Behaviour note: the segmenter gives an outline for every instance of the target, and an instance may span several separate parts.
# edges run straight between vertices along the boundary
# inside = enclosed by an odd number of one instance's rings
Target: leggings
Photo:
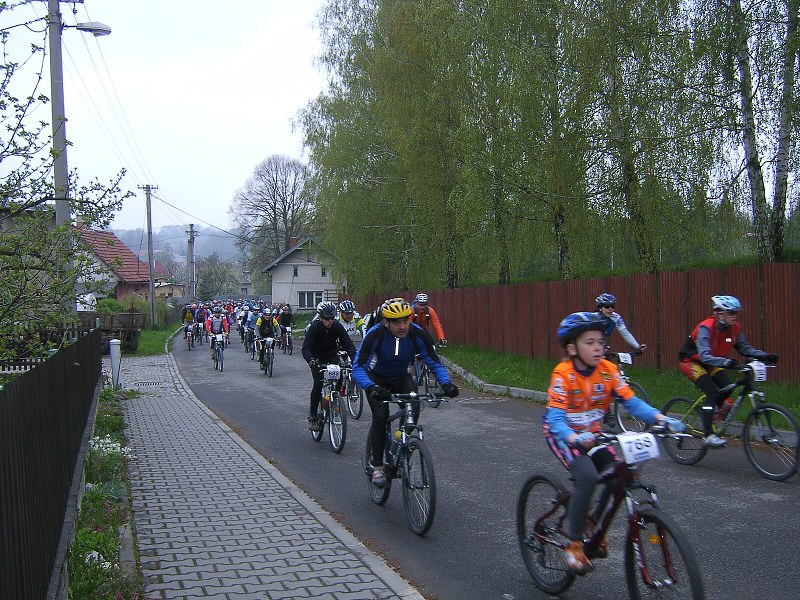
[[[383,465],[383,458],[386,442],[386,428],[389,417],[390,405],[375,399],[368,394],[368,401],[372,415],[372,421],[368,436],[372,450],[372,466],[377,467]],[[394,393],[409,393],[416,390],[410,375],[397,379],[389,380],[370,374],[371,379],[378,385]],[[419,414],[419,403],[415,402],[413,406],[415,422]]]

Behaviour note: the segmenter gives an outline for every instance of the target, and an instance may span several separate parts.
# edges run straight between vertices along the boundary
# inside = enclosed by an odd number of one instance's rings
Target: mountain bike
[[[415,359],[412,364],[412,379],[418,390],[422,386],[425,394],[432,393],[437,394],[437,399],[429,402],[430,406],[434,408],[439,408],[443,395],[442,390],[434,375],[419,355],[416,355]],[[441,351],[444,346],[438,345],[437,350]]]
[[[344,364],[342,370],[342,386],[340,391],[342,395],[346,400],[349,414],[355,420],[359,419],[363,411],[364,398],[365,393],[352,377],[352,364],[347,356],[347,360]]]
[[[613,482],[613,491],[606,506],[595,523],[588,518],[583,550],[589,559],[602,557],[601,545],[620,506],[625,505],[628,510],[628,529],[625,544],[624,559],[627,585],[630,597],[635,599],[664,597],[697,600],[705,599],[703,580],[697,560],[688,539],[676,522],[659,509],[655,489],[639,480],[640,462],[659,456],[655,435],[680,436],[685,434],[668,434],[663,426],[652,426],[649,432],[600,433],[597,443],[618,445],[622,459],[601,474],[597,486],[598,490],[606,483]],[[567,491],[559,478],[545,473],[537,473],[528,479],[519,494],[516,511],[518,543],[526,566],[537,587],[550,594],[559,594],[571,586],[576,576],[570,569],[564,557],[564,549],[571,543],[566,532],[568,506],[573,491]]]
[[[604,425],[611,429],[618,428],[622,431],[630,431],[639,432],[646,431],[648,427],[647,423],[629,414],[620,400],[615,398],[604,418]],[[650,402],[648,394],[640,384],[631,380],[624,371],[622,364],[632,365],[634,356],[642,355],[641,349],[628,353],[616,353],[607,348],[605,358],[618,366],[621,375],[635,395],[649,404]]]
[[[323,376],[322,398],[318,406],[317,413],[318,431],[311,430],[312,440],[319,442],[322,438],[326,424],[327,425],[331,447],[335,453],[341,453],[345,445],[347,429],[347,412],[344,406],[344,401],[339,392],[341,373],[341,365],[332,363],[320,368]]]
[[[368,438],[362,461],[362,465],[366,474],[371,499],[375,504],[383,505],[390,495],[392,479],[402,478],[402,486],[404,510],[411,530],[418,535],[425,535],[432,525],[435,513],[436,501],[436,480],[431,454],[423,439],[423,428],[415,421],[413,405],[426,401],[429,405],[441,402],[443,394],[435,392],[421,394],[413,393],[406,394],[392,394],[391,403],[396,403],[400,409],[390,415],[386,428],[387,440],[385,450],[384,464],[386,483],[382,488],[372,484],[372,449]],[[393,433],[391,424],[397,421],[397,428]]]
[[[287,353],[291,356],[293,348],[292,335],[292,327],[284,327],[281,340],[281,345],[283,353]]]
[[[192,346],[194,347],[195,343],[202,345],[203,337],[202,339],[201,325],[195,320],[192,324]]]
[[[184,336],[187,346],[188,351],[191,351],[194,345],[194,341],[192,329],[191,325],[184,325]]]
[[[223,371],[224,363],[224,355],[225,339],[226,335],[222,333],[214,334],[210,341],[212,348],[212,359],[216,370]]]
[[[753,383],[766,381],[766,365],[758,361],[752,361],[738,369],[742,376],[740,380],[720,389],[720,397],[730,395],[737,388],[742,388],[726,415],[718,421],[723,412],[716,408],[713,429],[717,435],[724,435],[730,427],[740,432],[745,454],[756,471],[767,479],[783,481],[793,476],[798,471],[798,458],[800,451],[800,424],[794,414],[781,405],[766,403],[764,393],[756,390]],[[676,440],[665,440],[665,449],[672,459],[680,464],[691,465],[698,463],[706,454],[708,449],[704,442],[704,434],[701,415],[706,396],[702,394],[695,400],[685,397],[674,397],[663,406],[662,413],[679,419],[685,423],[690,437]],[[749,400],[750,410],[741,426],[733,424],[735,416],[746,400]]]
[[[251,327],[246,327],[244,338],[244,345],[245,353],[251,355],[251,360],[255,360],[255,350],[254,335],[254,331]]]
[[[257,340],[259,360],[259,367],[267,376],[272,377],[273,372],[274,354],[274,350],[273,346],[274,342],[274,338],[270,337],[265,338],[260,338]]]

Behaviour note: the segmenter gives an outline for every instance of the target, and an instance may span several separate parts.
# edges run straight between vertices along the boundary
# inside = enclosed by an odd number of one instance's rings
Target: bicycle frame
[[[413,404],[425,401],[429,403],[438,402],[443,399],[444,394],[436,393],[418,394],[413,392],[408,394],[393,394],[393,399],[389,401],[383,401],[387,404],[392,403],[398,404],[399,408],[396,412],[390,415],[386,425],[387,445],[387,450],[392,459],[388,466],[387,478],[394,478],[402,464],[402,459],[409,442],[409,438],[414,434],[418,439],[423,440],[423,427],[416,422],[413,415]],[[401,435],[399,440],[393,435],[392,426],[393,421],[398,421],[398,430]]]

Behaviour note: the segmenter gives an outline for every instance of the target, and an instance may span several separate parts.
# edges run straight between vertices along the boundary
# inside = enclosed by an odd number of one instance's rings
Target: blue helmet
[[[589,312],[575,312],[564,318],[559,325],[557,331],[557,337],[560,344],[564,347],[582,333],[591,330],[603,332],[605,327],[604,321],[597,313]]]
[[[735,297],[727,295],[717,295],[712,297],[713,310],[737,311],[741,310],[741,302]]]
[[[603,305],[616,305],[616,300],[615,296],[609,293],[603,293],[596,298],[596,308],[599,309]]]

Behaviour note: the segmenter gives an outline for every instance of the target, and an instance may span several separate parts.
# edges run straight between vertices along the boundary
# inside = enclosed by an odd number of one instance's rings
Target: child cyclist
[[[584,553],[583,542],[584,527],[598,475],[618,459],[612,447],[604,446],[595,449],[596,437],[613,397],[619,397],[628,411],[634,416],[646,422],[666,424],[671,431],[684,431],[686,426],[679,421],[666,416],[636,396],[620,375],[617,366],[603,358],[605,349],[604,321],[596,312],[579,312],[568,315],[559,325],[557,335],[559,343],[565,350],[566,356],[553,370],[548,391],[548,403],[543,419],[543,431],[551,449],[574,478],[574,491],[567,510],[567,533],[572,543],[565,549],[565,558],[571,570],[582,575],[594,568]],[[610,489],[603,489],[594,513],[598,518],[609,497]],[[608,555],[608,542],[604,539],[598,551],[598,557],[603,558]]]

